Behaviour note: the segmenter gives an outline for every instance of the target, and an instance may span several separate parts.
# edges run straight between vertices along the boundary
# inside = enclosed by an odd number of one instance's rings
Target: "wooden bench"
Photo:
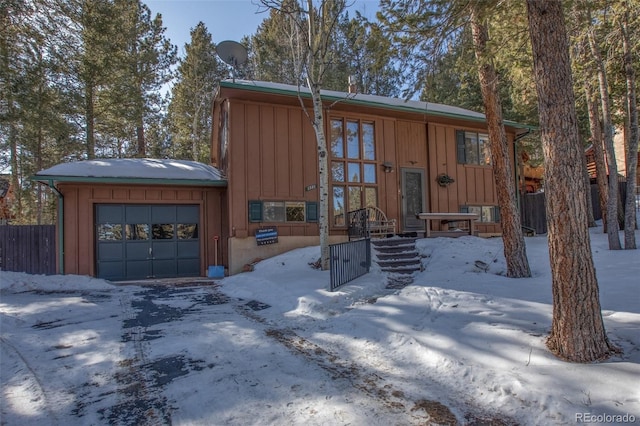
[[[348,212],[348,229],[349,239],[354,238],[380,237],[396,233],[396,219],[388,219],[383,211],[376,207],[367,207]]]
[[[431,220],[439,220],[443,223],[463,221],[468,223],[468,235],[475,235],[475,221],[479,220],[478,214],[474,213],[419,213],[415,216],[419,219],[425,220],[426,230],[426,237],[428,238],[432,236],[454,236],[461,233],[458,231],[454,231],[457,233],[447,232],[440,232],[436,233],[431,230]]]

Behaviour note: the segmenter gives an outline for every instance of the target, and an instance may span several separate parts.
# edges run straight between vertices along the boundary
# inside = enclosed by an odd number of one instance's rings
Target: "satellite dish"
[[[227,40],[219,43],[216,47],[216,52],[221,59],[235,70],[239,66],[243,65],[248,59],[247,49],[241,44],[235,41]],[[235,81],[235,77],[232,70],[232,76]]]

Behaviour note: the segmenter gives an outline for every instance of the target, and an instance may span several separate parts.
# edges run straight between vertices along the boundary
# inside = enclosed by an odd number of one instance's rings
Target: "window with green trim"
[[[318,218],[317,202],[293,201],[271,201],[249,200],[249,222],[282,222],[293,223],[316,222]]]
[[[456,130],[457,158],[459,164],[483,165],[487,166],[492,164],[491,159],[491,155],[489,142],[489,138],[487,134],[468,131]]]
[[[498,206],[478,205],[469,205],[461,207],[460,211],[463,213],[476,213],[479,217],[478,221],[484,223],[500,223],[500,211]]]

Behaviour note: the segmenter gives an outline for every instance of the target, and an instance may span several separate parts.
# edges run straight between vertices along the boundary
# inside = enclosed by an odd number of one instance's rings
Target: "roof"
[[[212,166],[193,161],[168,159],[134,158],[127,159],[100,159],[63,163],[41,171],[35,174],[31,179],[42,182],[92,182],[162,184],[185,185],[225,186],[227,182],[218,169]]]
[[[459,107],[429,102],[403,99],[357,93],[351,93],[328,90],[321,90],[322,100],[331,101],[340,101],[345,103],[394,110],[444,117],[462,119],[479,122],[486,122],[485,114]],[[306,87],[271,82],[240,80],[225,80],[219,83],[221,87],[241,89],[277,94],[311,97],[310,90]],[[535,129],[535,126],[521,124],[504,119],[504,124],[515,128],[528,129]]]

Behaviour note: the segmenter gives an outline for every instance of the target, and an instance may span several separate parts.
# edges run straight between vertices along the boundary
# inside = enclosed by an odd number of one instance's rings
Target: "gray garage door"
[[[97,204],[96,209],[96,256],[98,277],[114,281],[153,278],[164,278],[194,276],[200,276],[200,246],[199,205],[147,205]]]

